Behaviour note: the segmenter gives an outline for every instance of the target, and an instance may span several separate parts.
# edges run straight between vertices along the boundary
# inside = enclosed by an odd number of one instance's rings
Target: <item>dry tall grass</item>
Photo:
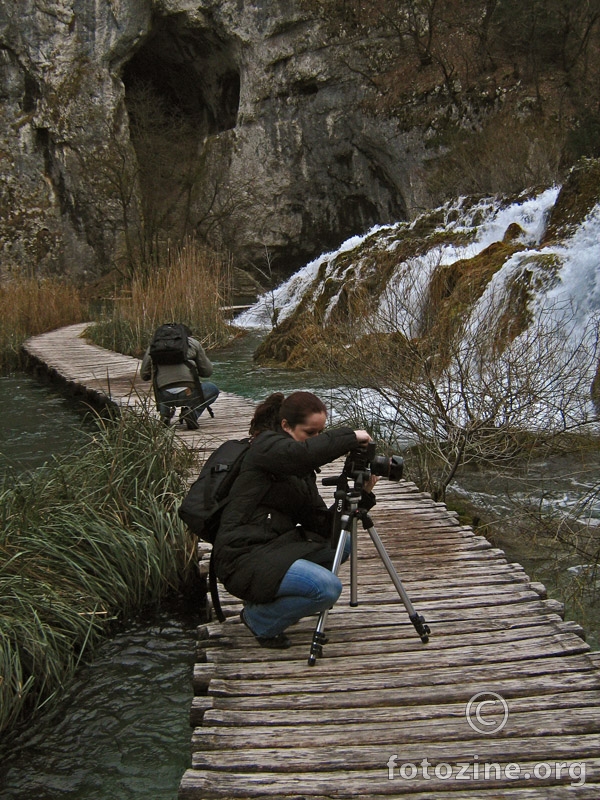
[[[171,250],[165,267],[157,270],[148,276],[133,278],[129,293],[116,300],[110,318],[100,321],[89,330],[89,337],[98,344],[109,349],[138,357],[142,355],[156,327],[166,322],[186,323],[207,350],[231,340],[231,330],[221,309],[231,304],[232,271],[229,260],[203,248],[193,239],[187,239],[184,244]]]
[[[16,369],[19,365],[21,344],[29,337],[63,326],[83,321],[88,318],[89,312],[76,287],[54,279],[40,279],[20,277],[0,281],[0,374]]]

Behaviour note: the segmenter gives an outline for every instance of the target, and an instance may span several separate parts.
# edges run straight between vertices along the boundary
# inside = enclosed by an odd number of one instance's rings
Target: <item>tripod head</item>
[[[332,546],[335,547],[342,530],[352,531],[352,520],[360,519],[365,530],[373,524],[366,509],[359,508],[359,504],[365,484],[370,478],[372,474],[368,468],[357,470],[352,467],[353,462],[349,453],[341,474],[335,477],[322,479],[322,486],[336,486],[334,497],[334,512],[332,520]],[[353,480],[353,488],[350,487],[350,480]]]
[[[336,493],[343,491],[346,495],[353,491],[360,494],[365,484],[372,474],[368,471],[362,471],[353,476],[344,468],[341,474],[335,477],[327,478],[322,479],[322,486],[336,486]],[[350,478],[354,478],[354,486],[352,491],[349,485]]]

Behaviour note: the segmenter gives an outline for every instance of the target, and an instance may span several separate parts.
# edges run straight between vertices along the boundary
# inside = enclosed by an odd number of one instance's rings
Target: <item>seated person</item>
[[[213,373],[213,367],[199,341],[188,332],[187,362],[170,364],[155,364],[150,355],[150,347],[147,348],[142,360],[140,375],[143,380],[153,380],[155,397],[161,420],[168,426],[174,413],[175,407],[182,407],[181,416],[189,429],[197,429],[199,415],[217,399],[219,391],[215,384],[207,381],[201,382],[199,378],[208,377]]]
[[[284,631],[303,617],[319,613],[333,606],[341,594],[342,582],[331,570],[335,554],[331,541],[334,507],[328,508],[318,491],[315,469],[372,440],[368,432],[344,427],[324,431],[328,412],[323,402],[312,393],[300,391],[285,397],[280,393],[273,394],[257,407],[250,426],[251,444],[229,494],[230,500],[224,509],[213,552],[216,574],[230,593],[244,601],[241,618],[263,647],[286,648],[291,644]],[[375,504],[375,498],[371,491],[378,478],[373,475],[365,485],[359,506],[368,510]]]

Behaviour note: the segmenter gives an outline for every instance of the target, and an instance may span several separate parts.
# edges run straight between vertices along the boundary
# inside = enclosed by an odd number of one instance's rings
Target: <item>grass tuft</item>
[[[194,454],[146,412],[130,412],[117,418],[97,419],[97,426],[86,446],[66,458],[53,460],[26,477],[6,476],[0,492],[0,733],[55,700],[73,675],[82,658],[87,658],[96,644],[110,633],[114,623],[181,591],[193,568],[194,542],[176,513]]]
[[[170,252],[166,267],[154,270],[150,275],[133,279],[126,293],[116,300],[108,318],[102,319],[88,329],[85,335],[101,347],[136,357],[142,356],[156,327],[167,322],[179,322],[188,325],[207,350],[231,341],[234,334],[221,309],[231,304],[231,265],[227,260],[212,252],[200,247],[194,239],[187,239],[183,246],[175,248]]]

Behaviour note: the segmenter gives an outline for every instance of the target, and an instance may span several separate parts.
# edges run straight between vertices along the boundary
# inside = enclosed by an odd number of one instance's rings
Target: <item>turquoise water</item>
[[[250,332],[226,347],[218,350],[211,351],[209,355],[214,367],[214,371],[211,377],[221,390],[233,393],[259,401],[273,392],[280,391],[287,394],[297,390],[309,390],[315,392],[326,402],[330,394],[331,386],[323,376],[311,370],[294,370],[263,367],[254,363],[253,354],[262,337],[254,332]]]
[[[68,451],[84,441],[85,431],[91,429],[90,412],[84,405],[68,399],[24,373],[13,376],[0,378],[0,468],[3,472],[8,466],[20,471],[34,468],[55,456]]]

